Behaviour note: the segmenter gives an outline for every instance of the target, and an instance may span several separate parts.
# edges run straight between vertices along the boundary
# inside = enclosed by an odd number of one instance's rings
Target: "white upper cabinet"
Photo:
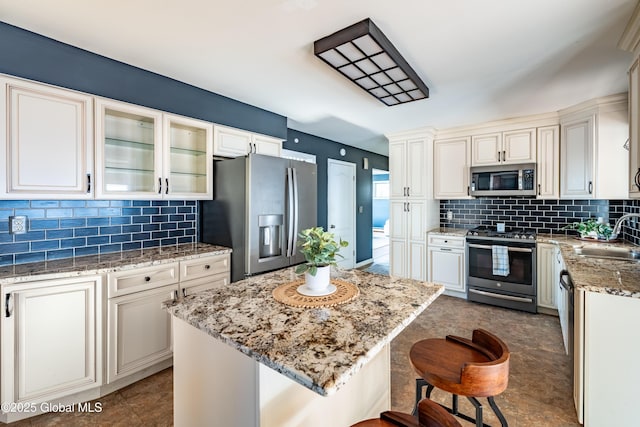
[[[629,165],[628,186],[630,198],[640,198],[640,71],[638,58],[636,59],[629,72],[629,157]]]
[[[92,97],[81,93],[17,79],[0,76],[0,163],[6,170],[0,174],[0,198],[58,199],[63,197],[67,199],[88,199],[93,197],[93,134]]]
[[[559,138],[560,132],[559,125],[542,127],[537,129],[537,176],[538,184],[537,193],[537,198],[544,199],[559,199],[560,165],[560,147]]]
[[[165,183],[165,197],[169,198],[190,199],[211,199],[213,195],[212,181],[213,153],[213,125],[207,122],[165,113],[163,117],[164,127],[164,151],[163,160]]]
[[[243,156],[250,153],[254,153],[280,157],[282,149],[282,140],[277,138],[253,133],[220,125],[216,125],[214,129],[214,149],[213,154],[217,156],[230,157],[236,157]]]
[[[434,188],[434,197],[437,199],[463,199],[470,198],[469,193],[470,140],[469,136],[468,137],[457,138],[438,140],[434,141],[434,170],[433,174]]]
[[[562,186],[562,197],[568,198],[587,197],[593,197],[594,191],[593,184],[593,152],[594,116],[591,115],[587,117],[563,123],[562,132],[561,159],[562,157],[562,174],[561,178]]]
[[[102,99],[95,100],[96,143],[96,194],[98,198],[165,199],[206,199],[212,197],[211,173],[212,169],[213,126],[209,123],[117,101]]]
[[[390,198],[404,197],[421,198],[427,197],[427,189],[425,167],[427,159],[427,143],[424,138],[396,141],[389,142],[389,165],[390,187]]]
[[[475,135],[471,137],[472,157],[472,166],[493,165],[501,163],[502,155],[502,132],[483,135]]]
[[[626,94],[620,94],[588,101],[560,112],[561,118],[560,158],[561,186],[560,197],[578,199],[623,199],[629,196],[629,153],[624,147],[629,136],[628,103]]]
[[[536,162],[536,128],[526,129],[472,136],[471,147],[472,145],[472,166],[524,163]]]
[[[253,152],[258,154],[262,154],[277,157],[281,157],[282,151],[282,147],[283,141],[277,138],[270,137],[265,135],[253,134]]]
[[[116,101],[96,98],[95,105],[96,145],[96,168],[97,180],[96,194],[98,198],[161,198],[164,187],[162,165],[162,113],[156,110]]]

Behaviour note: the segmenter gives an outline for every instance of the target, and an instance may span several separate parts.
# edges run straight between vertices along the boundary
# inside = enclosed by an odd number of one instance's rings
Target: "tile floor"
[[[413,404],[415,377],[408,359],[408,351],[413,342],[428,337],[441,337],[451,334],[470,337],[472,330],[478,326],[494,332],[506,342],[511,351],[510,380],[507,390],[495,399],[512,427],[578,426],[571,395],[569,359],[564,353],[558,318],[540,314],[536,315],[473,303],[451,297],[441,296],[392,342],[392,409],[410,412]],[[46,414],[16,423],[11,426],[172,426],[172,370],[168,369],[135,384],[99,399],[103,407],[102,414]],[[460,398],[460,411],[473,415],[473,408],[467,400]],[[443,403],[450,403],[449,397],[435,389],[432,398]],[[484,421],[493,426],[499,425],[494,415],[488,410]]]
[[[373,273],[389,275],[389,238],[381,232],[374,230],[372,243],[373,263],[364,269],[366,271]]]

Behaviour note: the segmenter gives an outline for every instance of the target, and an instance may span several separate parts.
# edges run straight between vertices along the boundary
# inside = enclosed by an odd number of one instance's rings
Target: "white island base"
[[[330,396],[323,396],[309,389],[280,373],[252,359],[246,355],[176,317],[173,317],[174,348],[174,426],[185,426],[292,427],[297,426],[313,427],[340,426],[346,427],[364,419],[378,417],[381,411],[390,410],[390,345],[386,344],[378,354],[358,371],[347,383]]]

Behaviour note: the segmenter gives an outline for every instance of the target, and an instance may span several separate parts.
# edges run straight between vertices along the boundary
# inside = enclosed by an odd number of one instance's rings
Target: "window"
[[[389,197],[389,181],[378,181],[373,183],[373,198],[378,199],[388,199]]]

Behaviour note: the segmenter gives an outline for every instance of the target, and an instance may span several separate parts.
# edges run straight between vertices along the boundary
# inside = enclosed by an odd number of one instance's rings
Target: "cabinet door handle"
[[[407,212],[410,212],[410,204],[411,203],[407,202]]]
[[[506,151],[505,149],[502,153],[502,160],[503,162],[506,161]]]
[[[588,190],[589,194],[592,194],[593,190],[593,185],[592,181],[589,181]]]
[[[538,195],[541,195],[541,184],[538,184]]]
[[[407,195],[409,198],[410,194],[410,187],[407,187]]]
[[[10,309],[11,294],[7,293],[5,297],[5,317],[11,317],[12,313],[12,306]]]
[[[211,267],[211,266],[207,264],[207,265],[204,266],[205,270],[209,270]]]
[[[450,248],[440,248],[440,251],[446,251],[448,252],[453,250]]]
[[[182,288],[182,292],[184,298],[185,297],[187,296],[187,290],[186,288]]]
[[[158,194],[161,194],[162,192],[162,180],[160,176],[158,179],[158,183],[159,187],[158,190]]]
[[[501,151],[498,151],[498,154],[497,159],[499,163],[501,160]]]
[[[469,197],[470,193],[470,188],[471,187],[467,186],[467,194]]]
[[[87,189],[86,193],[90,193],[91,191],[91,174],[88,173],[87,176]]]
[[[169,188],[169,179],[167,178],[165,178],[166,187],[165,190],[165,194],[168,194]]]
[[[634,180],[635,182],[636,187],[640,190],[640,169],[639,167],[637,172],[636,172]]]
[[[178,290],[174,290],[172,293],[172,299],[174,302],[178,300]]]
[[[151,278],[150,276],[145,276],[144,280],[146,281],[144,282],[148,282],[152,279]]]

